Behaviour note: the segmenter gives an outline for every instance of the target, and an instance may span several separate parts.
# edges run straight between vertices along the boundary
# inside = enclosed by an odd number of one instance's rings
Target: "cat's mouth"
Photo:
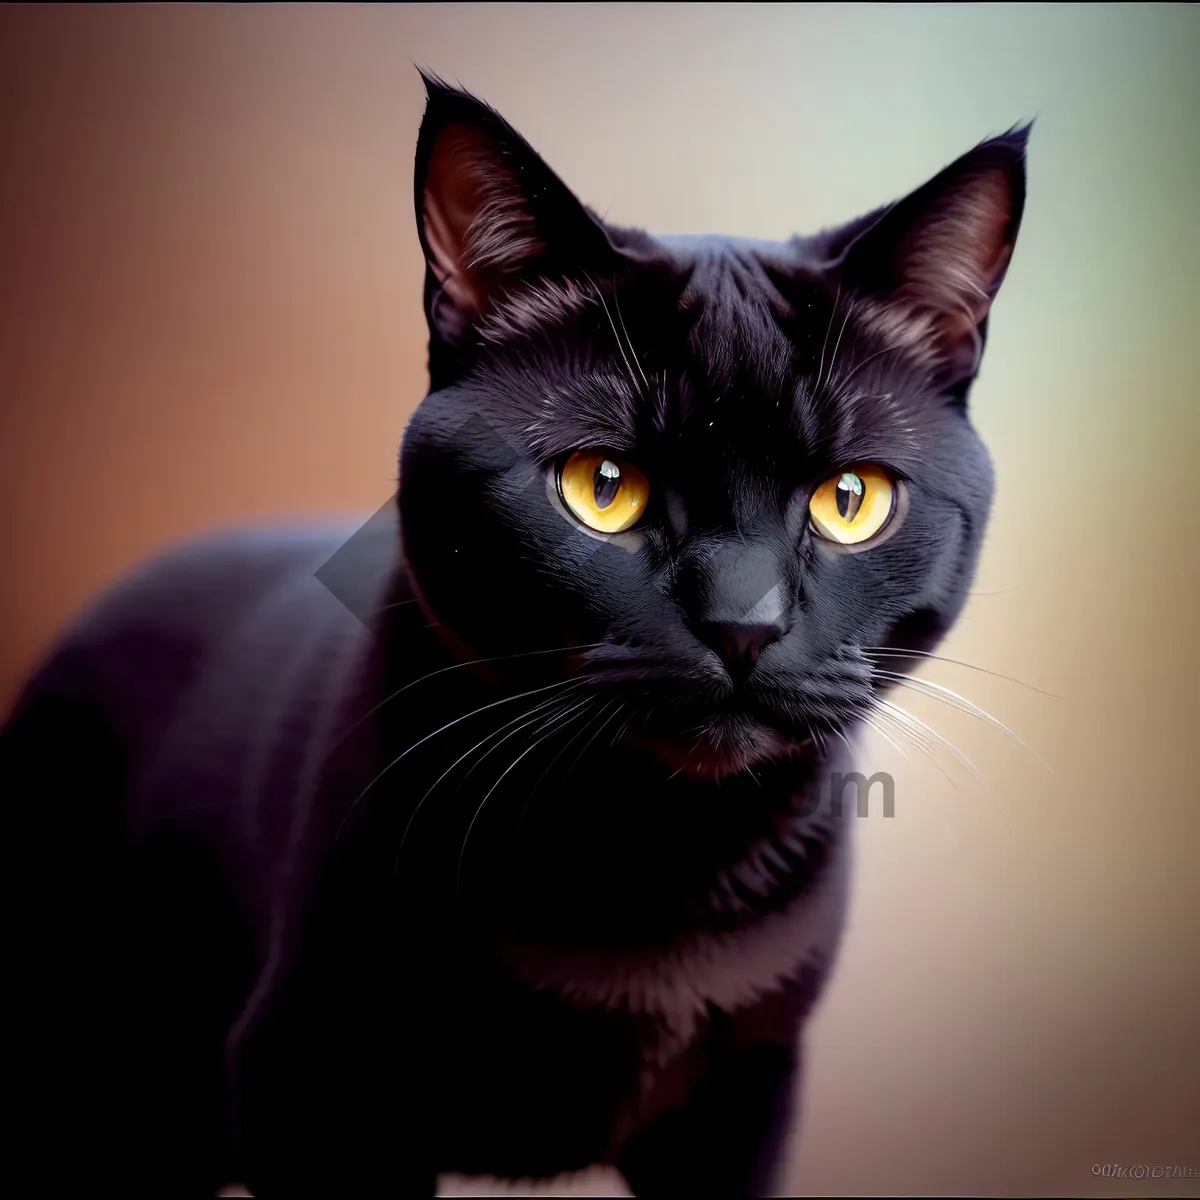
[[[745,773],[759,764],[790,756],[803,750],[806,744],[790,738],[745,713],[723,711],[712,715],[685,732],[632,731],[628,736],[630,743],[654,754],[676,773],[702,780],[714,781]]]
[[[712,782],[753,771],[756,766],[798,756],[811,757],[816,751],[814,738],[805,725],[798,729],[794,703],[781,706],[771,689],[733,685],[718,677],[686,678],[653,677],[639,651],[607,644],[600,650],[578,656],[577,666],[600,683],[616,688],[615,695],[624,698],[623,688],[632,683],[641,697],[652,701],[639,717],[627,725],[619,737],[628,746],[654,756],[674,773]]]

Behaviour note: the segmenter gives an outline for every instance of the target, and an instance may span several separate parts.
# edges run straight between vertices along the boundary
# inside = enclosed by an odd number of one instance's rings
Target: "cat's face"
[[[552,659],[560,672],[583,673],[639,714],[628,735],[689,774],[720,777],[844,733],[881,702],[872,664],[886,651],[931,648],[959,614],[972,576],[993,493],[989,457],[967,419],[966,396],[982,350],[987,311],[1007,267],[1024,201],[1024,130],[981,145],[905,201],[835,232],[773,245],[725,238],[661,238],[605,227],[579,204],[511,128],[477,102],[430,80],[430,103],[418,148],[417,205],[426,256],[433,388],[408,427],[402,452],[400,501],[406,552],[419,593],[443,629],[481,658],[531,649],[585,647]]]

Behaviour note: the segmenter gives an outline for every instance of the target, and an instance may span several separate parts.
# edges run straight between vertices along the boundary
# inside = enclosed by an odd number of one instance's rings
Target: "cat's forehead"
[[[759,446],[765,437],[778,437],[839,456],[891,451],[899,440],[910,445],[917,426],[930,416],[922,363],[896,353],[902,340],[880,325],[881,308],[860,301],[841,287],[803,238],[784,243],[737,237],[691,236],[659,239],[687,280],[677,302],[687,318],[686,348],[672,423],[703,429],[723,425],[730,450],[742,439]],[[740,419],[731,423],[729,401],[735,402]]]
[[[686,357],[696,400],[716,399],[731,391],[741,392],[745,400],[775,401],[793,395],[798,363],[792,306],[779,291],[775,281],[784,248],[776,243],[744,238],[697,235],[662,238],[661,243],[687,281],[677,302],[688,319]],[[813,294],[819,302],[821,290],[814,287]]]
[[[659,245],[682,260],[697,261],[702,258],[718,258],[742,255],[778,256],[782,249],[781,244],[771,240],[716,234],[671,234],[656,236],[654,240]]]
[[[488,327],[502,353],[490,361],[506,409],[533,453],[548,457],[582,445],[602,445],[636,454],[657,446],[704,455],[718,445],[723,458],[759,461],[789,447],[847,459],[892,447],[898,427],[911,434],[898,391],[872,377],[895,360],[872,355],[876,344],[863,339],[852,309],[815,267],[804,263],[793,244],[717,236],[683,235],[642,240],[642,260],[626,276],[522,292]],[[518,324],[543,330],[532,351]],[[835,385],[851,375],[852,390]]]

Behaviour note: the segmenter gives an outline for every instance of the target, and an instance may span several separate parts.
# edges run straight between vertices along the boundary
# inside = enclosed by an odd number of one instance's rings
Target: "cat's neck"
[[[831,758],[809,747],[807,753],[719,780],[696,779],[617,739],[618,721],[589,742],[590,727],[561,754],[571,731],[568,702],[553,704],[563,677],[558,656],[545,653],[475,664],[444,637],[402,580],[394,588],[380,630],[381,771],[391,762],[397,788],[378,787],[378,806],[391,812],[390,844],[397,848],[388,864],[427,902],[456,908],[468,922],[545,947],[588,945],[635,952],[669,944],[684,932],[735,933],[786,911],[815,886],[842,838],[845,822],[832,813],[830,776],[849,769],[849,750],[839,741]],[[564,725],[561,739],[543,731],[556,714]]]

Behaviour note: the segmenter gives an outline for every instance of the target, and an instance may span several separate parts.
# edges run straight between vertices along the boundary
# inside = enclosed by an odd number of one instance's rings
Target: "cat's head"
[[[872,708],[881,685],[870,664],[882,649],[928,651],[960,613],[972,577],[993,494],[990,460],[967,415],[967,397],[984,345],[989,309],[1008,267],[1024,206],[1026,127],[982,143],[904,199],[832,231],[770,244],[724,237],[656,237],[610,226],[581,204],[521,137],[487,105],[430,77],[416,160],[416,208],[425,259],[432,389],[405,431],[399,509],[413,584],[444,632],[478,658],[553,647],[591,647],[553,661],[639,709],[634,737],[696,776],[722,776],[850,729]]]

